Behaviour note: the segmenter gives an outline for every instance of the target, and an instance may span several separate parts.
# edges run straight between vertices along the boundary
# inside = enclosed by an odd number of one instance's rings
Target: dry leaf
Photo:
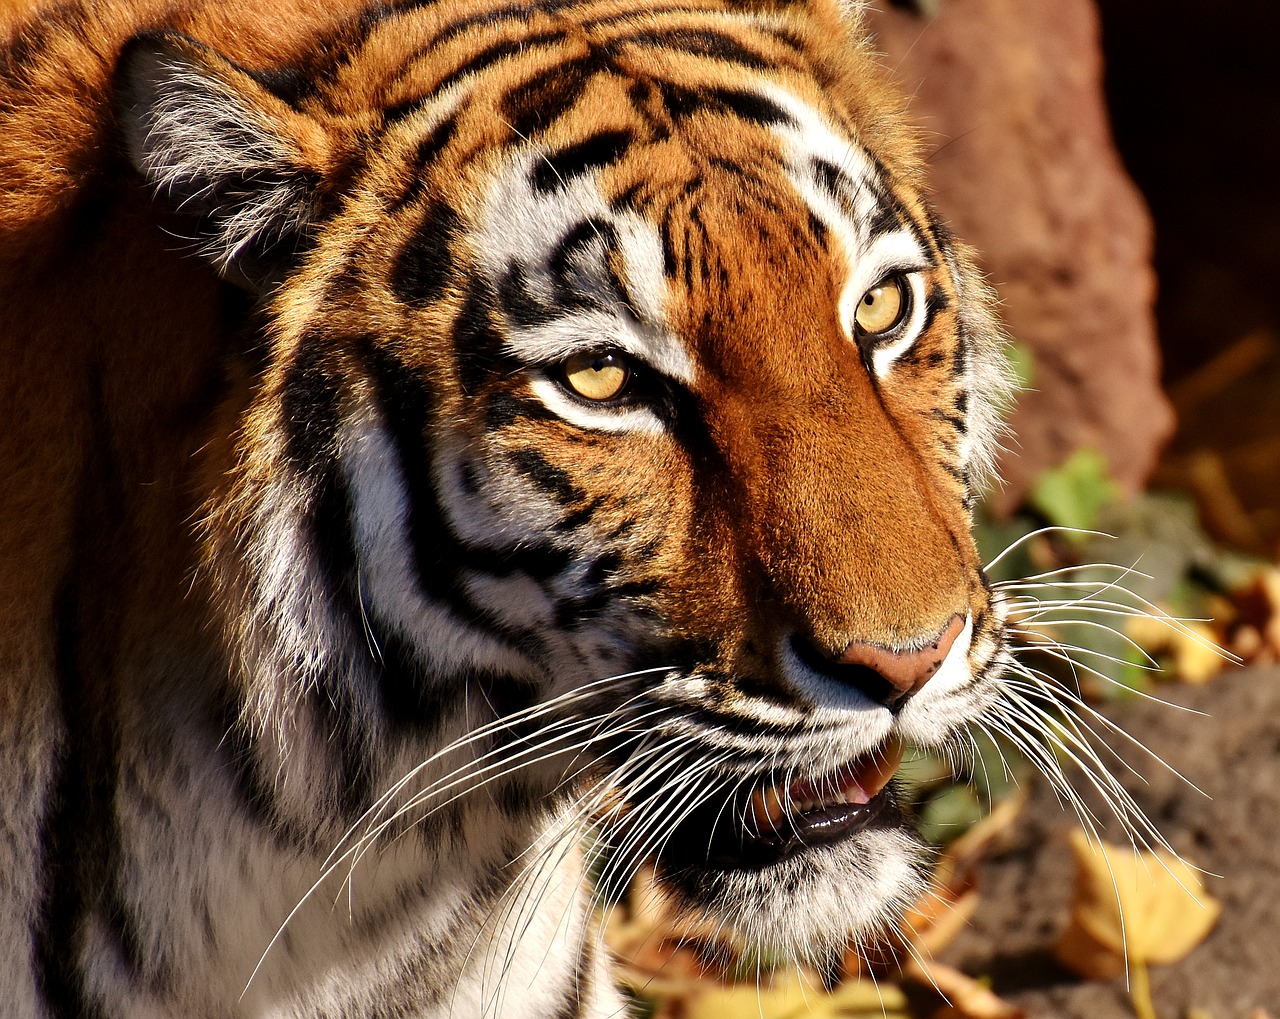
[[[1025,1012],[1000,998],[984,985],[955,968],[932,960],[913,958],[903,967],[903,975],[933,986],[949,1003],[937,1015],[951,1019],[1022,1019]]]
[[[879,1019],[906,1019],[908,1004],[902,990],[891,984],[876,984],[870,981],[846,981],[830,992],[803,979],[793,969],[758,987],[753,983],[724,986],[711,985],[691,997],[683,1012],[685,1019],[739,1019],[750,1016],[766,1019],[856,1019],[875,1017]]]
[[[1209,624],[1196,620],[1174,623],[1158,616],[1132,617],[1125,625],[1125,634],[1151,655],[1168,654],[1172,659],[1173,673],[1180,681],[1196,685],[1204,684],[1223,670],[1230,660],[1218,647],[1220,636]]]
[[[1218,918],[1222,906],[1207,893],[1196,870],[1163,849],[1152,853],[1103,843],[1093,844],[1081,830],[1072,833],[1071,846],[1077,867],[1070,922],[1054,950],[1064,965],[1090,979],[1108,979],[1126,972],[1126,962],[1146,964],[1168,963],[1181,959],[1204,940]]]

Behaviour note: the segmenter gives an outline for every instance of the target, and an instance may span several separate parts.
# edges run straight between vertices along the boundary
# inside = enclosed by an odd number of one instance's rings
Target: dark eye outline
[[[609,407],[634,402],[637,373],[637,363],[631,355],[617,349],[603,348],[578,352],[570,356],[551,368],[550,375],[570,398],[586,406],[595,407]],[[626,373],[621,386],[617,392],[607,397],[593,398],[575,388],[569,378],[571,365],[594,359],[610,359]]]
[[[866,342],[873,346],[878,346],[887,340],[895,337],[912,318],[914,297],[914,292],[907,278],[907,272],[896,271],[887,274],[863,292],[853,307],[851,324],[856,338],[861,342]],[[901,305],[897,316],[892,324],[884,329],[876,332],[868,332],[858,322],[857,310],[870,292],[893,283],[901,296]]]

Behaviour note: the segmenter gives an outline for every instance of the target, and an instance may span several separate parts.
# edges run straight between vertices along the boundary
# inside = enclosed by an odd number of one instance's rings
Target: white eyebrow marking
[[[883,221],[886,210],[879,197],[887,190],[873,161],[861,148],[838,135],[821,115],[797,97],[773,83],[762,83],[759,90],[788,113],[791,121],[774,124],[772,129],[782,142],[792,184],[821,223],[830,231],[846,264],[848,274],[839,299],[839,317],[848,337],[854,337],[854,311],[865,293],[892,274],[902,274],[910,290],[911,312],[898,339],[872,353],[872,366],[877,376],[886,375],[895,360],[913,345],[926,318],[926,298],[921,271],[933,265],[932,257],[913,225],[900,223],[888,229],[876,229],[875,224]],[[835,191],[819,179],[815,168],[823,163],[834,168],[840,176]]]
[[[600,193],[591,174],[574,175],[564,186],[548,191],[534,189],[530,170],[546,156],[541,150],[531,150],[511,160],[496,179],[486,199],[475,240],[480,263],[493,280],[500,280],[517,265],[523,274],[522,285],[549,310],[544,319],[532,324],[508,323],[508,347],[518,357],[530,363],[554,362],[580,351],[606,347],[621,350],[672,379],[691,385],[696,375],[695,365],[683,341],[668,327],[664,316],[670,290],[664,273],[661,242],[656,229],[634,211],[611,209]],[[604,258],[589,259],[573,280],[575,303],[566,307],[551,262],[561,241],[586,222],[611,230],[610,242],[621,259],[625,297],[610,285]]]

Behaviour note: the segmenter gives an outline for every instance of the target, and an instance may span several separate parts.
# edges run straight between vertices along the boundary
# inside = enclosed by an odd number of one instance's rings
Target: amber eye
[[[603,401],[615,398],[625,390],[631,377],[631,370],[625,357],[617,354],[596,352],[573,355],[564,363],[562,369],[565,381],[572,390],[581,397],[594,401]]]
[[[901,276],[893,275],[882,280],[864,294],[855,310],[854,317],[857,328],[861,334],[872,336],[888,332],[898,325],[906,313],[908,301],[906,286]]]

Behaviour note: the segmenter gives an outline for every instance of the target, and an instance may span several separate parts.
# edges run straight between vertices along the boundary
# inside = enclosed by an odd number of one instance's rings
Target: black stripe
[[[533,482],[563,506],[581,501],[586,498],[586,492],[574,485],[568,472],[549,463],[543,455],[534,449],[521,449],[508,454],[508,460],[517,471]]]
[[[865,180],[865,184],[871,191],[880,209],[875,218],[877,222],[890,222],[886,217],[892,214],[892,224],[885,229],[901,229],[910,233],[922,249],[934,256],[938,249],[916,220],[911,211],[892,189],[892,176],[887,168],[870,149],[864,147],[859,150],[871,163],[876,173]],[[930,256],[930,266],[934,265],[934,259]]]
[[[940,408],[934,408],[929,412],[932,417],[949,425],[955,430],[962,434],[967,430],[967,424],[964,419],[948,413]]]
[[[504,96],[500,106],[500,111],[516,135],[522,138],[529,138],[544,130],[560,116],[570,110],[582,96],[592,75],[605,66],[605,62],[594,52],[591,56],[555,65],[540,72],[511,90]]]
[[[531,13],[537,11],[550,14],[576,5],[581,0],[524,0],[502,7],[484,9],[477,13],[463,16],[448,24],[437,32],[428,45],[429,50],[462,34],[472,27],[497,27],[507,21],[516,21],[522,24],[527,22]]]
[[[816,157],[810,161],[815,180],[832,196],[845,201],[847,214],[852,218],[853,210],[849,203],[857,189],[854,181],[839,167],[824,158]]]
[[[797,126],[790,116],[781,107],[754,91],[723,88],[717,88],[708,91],[708,97],[717,107],[730,112],[745,120],[764,126],[784,125],[793,127]]]
[[[110,761],[102,759],[107,743],[88,721],[98,712],[84,699],[87,692],[81,671],[78,635],[82,632],[77,595],[69,584],[57,596],[55,632],[55,662],[67,731],[67,754],[60,760],[40,838],[43,850],[42,893],[33,933],[35,974],[42,999],[55,1019],[106,1019],[106,1014],[90,994],[79,965],[83,948],[80,933],[107,876],[103,863],[111,850],[102,837],[112,829],[102,802],[111,794],[104,786],[111,774],[103,769]]]
[[[695,290],[694,270],[696,263],[704,279],[707,275],[706,254],[709,248],[709,238],[705,228],[701,221],[698,207],[695,203],[689,208],[687,216],[689,228],[686,234],[686,247],[684,263],[684,282],[686,290],[692,294]],[[700,243],[695,245],[693,236],[695,232]],[[692,255],[690,249],[696,249],[696,258]]]
[[[297,67],[284,66],[272,68],[259,69],[239,68],[265,89],[295,109],[299,108],[302,102],[316,94],[318,77],[313,70]]]
[[[578,528],[588,523],[602,507],[608,503],[608,499],[604,496],[597,496],[557,522],[554,526],[554,530],[561,532],[567,532]]]
[[[662,80],[654,83],[669,114],[674,121],[686,119],[700,111],[731,115],[762,126],[786,125],[795,126],[794,121],[781,107],[754,91],[742,89],[720,88],[698,88],[671,81]]]
[[[392,273],[392,289],[397,298],[411,307],[424,308],[439,300],[443,295],[453,270],[451,247],[454,238],[461,230],[461,219],[456,211],[441,201],[430,202],[421,222],[401,251]]]
[[[412,115],[454,84],[467,76],[481,71],[507,58],[527,52],[532,49],[565,39],[563,32],[547,32],[518,39],[505,39],[490,45],[472,55],[460,65],[437,81],[428,92],[386,110],[384,118],[387,125],[393,125]],[[413,62],[432,53],[431,47],[427,47],[404,61],[406,67],[411,66]]]
[[[659,231],[663,256],[664,275],[669,279],[673,279],[676,275],[679,264],[678,256],[675,248],[674,229],[674,214],[673,209],[669,206],[664,209]]]
[[[641,180],[629,185],[626,189],[611,200],[610,205],[611,210],[616,212],[631,209],[638,211],[643,207],[637,202],[640,192],[648,186],[649,181]]]
[[[285,402],[308,407],[308,422],[297,422],[286,445],[306,451],[305,463],[316,485],[307,520],[326,587],[333,595],[333,606],[347,627],[350,646],[370,648],[366,660],[373,671],[385,717],[400,730],[424,736],[463,692],[426,671],[411,645],[393,626],[381,622],[374,607],[361,605],[358,582],[358,554],[352,529],[353,499],[335,455],[339,397],[335,379],[323,371],[317,343],[312,343],[309,355],[296,361],[289,374],[304,395]],[[493,622],[469,606],[456,580],[462,564],[453,560],[451,550],[458,540],[443,522],[430,477],[425,441],[431,401],[401,365],[369,343],[356,341],[366,364],[377,363],[378,389],[410,495],[409,530],[418,565],[420,589],[436,595],[465,625],[479,618],[479,628],[489,634],[495,629]],[[345,674],[322,673],[306,699],[321,728],[331,736],[339,762],[333,794],[335,806],[345,817],[358,816],[372,801],[375,745]],[[434,584],[423,584],[422,576],[433,576],[432,567],[423,567],[423,547],[433,543]],[[256,776],[248,776],[247,791],[261,801],[262,791]],[[259,808],[274,816],[269,795]],[[537,550],[529,550],[529,561],[536,559]],[[417,512],[425,503],[428,515]]]
[[[950,368],[950,374],[953,379],[963,382],[968,368],[972,345],[967,325],[962,315],[957,323],[957,345]]]
[[[485,426],[491,432],[497,431],[518,421],[527,420],[543,421],[558,420],[557,416],[538,399],[523,399],[509,392],[500,391],[491,396],[485,408]]]
[[[455,136],[457,128],[457,119],[454,114],[446,117],[433,127],[423,139],[418,143],[410,170],[412,179],[402,194],[389,204],[388,212],[394,214],[417,200],[425,191],[432,166]]]
[[[341,409],[340,380],[326,368],[327,342],[319,336],[305,336],[295,359],[286,370],[281,399],[286,438],[286,458],[312,488],[303,524],[312,539],[310,543],[339,623],[347,627],[346,639],[356,647],[363,620],[356,581],[357,554],[353,532],[351,496],[337,460],[337,437]],[[324,671],[307,687],[303,700],[335,747],[339,765],[335,772],[331,792],[334,808],[344,817],[358,816],[373,800],[373,747],[367,727],[361,722],[357,694],[350,687],[350,678]],[[269,797],[255,809],[278,821],[279,813],[269,802],[271,785],[258,776],[242,773],[239,780],[251,798]],[[251,755],[237,767],[257,771]]]
[[[590,292],[581,282],[583,270],[580,259],[594,248],[597,256],[593,265],[585,267],[589,273],[594,269],[609,289],[608,303],[603,310],[609,310],[619,303],[634,310],[634,305],[625,286],[616,274],[609,256],[618,244],[616,227],[609,221],[590,217],[577,223],[558,241],[548,257],[548,269],[554,279],[555,301],[559,309],[600,308],[602,295]]]
[[[946,309],[948,303],[945,295],[940,289],[935,287],[926,295],[924,303],[924,311],[918,331],[918,336],[922,336],[928,333],[932,327],[938,313]]]
[[[494,377],[512,374],[524,367],[504,349],[504,338],[498,327],[498,296],[482,277],[474,274],[467,282],[463,304],[453,324],[453,340],[459,383],[464,394],[473,395],[481,392]]]
[[[704,28],[673,28],[669,29],[649,29],[617,36],[609,42],[609,49],[615,51],[629,45],[678,51],[694,56],[714,59],[735,64],[755,70],[772,69],[773,63],[725,32]]]
[[[285,457],[291,467],[303,478],[323,473],[336,454],[336,438],[339,421],[339,381],[327,368],[326,342],[322,337],[307,335],[300,340],[294,356],[283,372],[281,399],[282,422],[285,433]]]
[[[632,21],[650,21],[656,16],[686,15],[693,16],[705,16],[709,13],[707,8],[680,3],[667,4],[659,3],[647,3],[642,6],[588,19],[583,22],[584,29],[597,29]]]
[[[868,228],[870,235],[874,237],[903,228],[905,224],[895,208],[890,204],[885,204],[877,200],[876,208]]]
[[[630,130],[611,130],[598,133],[550,154],[536,164],[531,173],[531,183],[534,188],[545,193],[567,186],[574,178],[593,170],[597,170],[621,159],[626,153],[634,140],[634,136]]]
[[[433,399],[424,382],[387,351],[368,339],[359,346],[366,373],[373,383],[377,400],[383,412],[386,427],[396,449],[399,469],[405,483],[408,502],[406,526],[413,553],[411,565],[420,589],[451,606],[459,596],[457,572],[459,565],[453,551],[459,541],[447,522],[438,497],[431,471],[427,433],[431,420]]]
[[[412,564],[419,589],[483,632],[506,637],[518,644],[530,639],[527,632],[511,628],[469,598],[465,591],[464,576],[467,570],[503,577],[519,570],[540,581],[561,572],[573,556],[570,550],[530,543],[505,550],[465,544],[449,522],[432,477],[427,431],[432,423],[433,397],[420,378],[374,342],[367,340],[361,344],[361,354],[396,450],[408,497],[407,529],[413,552]]]
[[[538,581],[545,581],[563,572],[575,556],[573,550],[557,546],[528,543],[504,549],[478,549],[473,546],[467,549],[469,564],[476,570],[497,577],[508,576],[519,571]]]
[[[809,228],[811,233],[821,247],[827,247],[829,231],[827,227],[816,215],[811,209],[808,215]]]
[[[410,640],[401,634],[399,629],[386,623],[371,609],[367,609],[365,618],[369,642],[374,649],[374,667],[377,674],[379,695],[385,716],[399,732],[413,735],[420,740],[429,738],[438,731],[438,726],[461,701],[466,692],[466,681],[459,677],[429,673],[424,666]]]
[[[938,462],[941,469],[949,476],[963,485],[967,487],[969,483],[969,479],[966,473],[952,464],[949,460],[940,460]]]
[[[502,312],[509,322],[527,329],[549,322],[559,316],[561,309],[545,302],[528,285],[528,271],[525,265],[512,261],[498,282],[497,293]]]
[[[667,81],[657,81],[655,84],[664,105],[672,120],[678,121],[687,118],[703,108],[706,104],[704,93],[697,89]]]
[[[261,830],[269,833],[276,842],[286,849],[298,853],[310,852],[317,848],[313,836],[297,826],[280,811],[272,783],[263,776],[256,762],[252,737],[241,718],[238,694],[227,688],[222,701],[223,733],[220,748],[229,766],[229,777],[237,795],[237,802],[248,822]]]
[[[602,618],[622,602],[646,597],[655,593],[661,586],[657,581],[646,580],[617,583],[584,596],[565,598],[557,602],[555,617],[557,628],[568,629],[585,620]],[[634,604],[628,607],[628,613],[633,616],[639,611]]]

